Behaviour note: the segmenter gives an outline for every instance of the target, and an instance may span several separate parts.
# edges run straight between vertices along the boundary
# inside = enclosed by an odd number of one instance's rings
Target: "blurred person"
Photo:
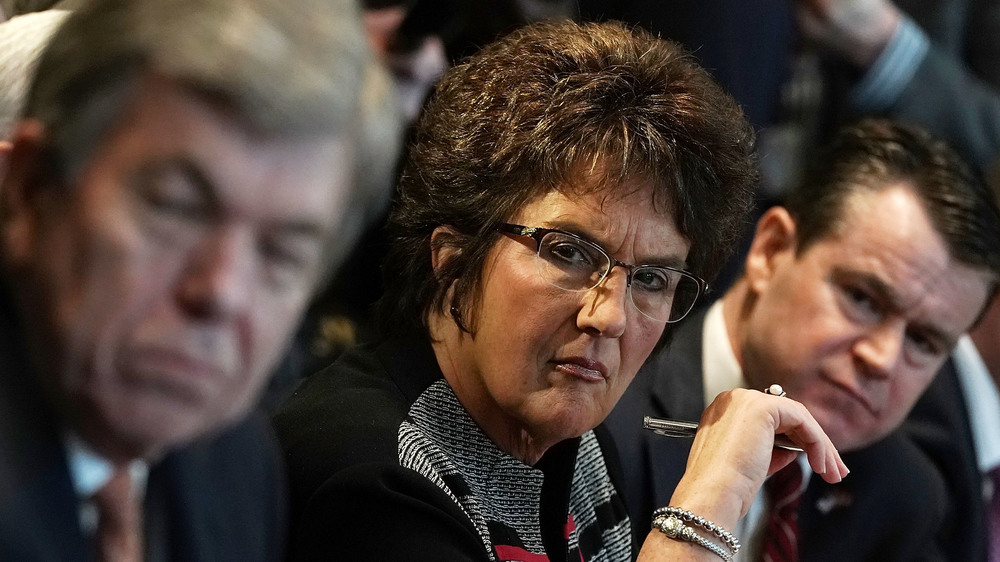
[[[0,255],[2,259],[0,417],[0,560],[278,560],[284,554],[286,483],[268,424],[248,413],[311,297],[345,253],[369,202],[386,197],[354,177],[365,172],[362,85],[373,69],[356,6],[347,0],[96,0],[68,16],[42,56],[21,118],[13,131],[9,165],[0,185]]]
[[[635,556],[627,512],[620,495],[617,458],[601,424],[650,352],[669,337],[668,324],[685,317],[717,271],[745,219],[756,177],[752,130],[733,100],[673,44],[618,24],[586,25],[564,22],[527,25],[446,72],[417,126],[390,221],[391,247],[384,269],[387,288],[377,311],[383,339],[348,351],[329,368],[306,379],[273,418],[289,464],[293,512],[292,559],[409,560],[630,560]],[[666,516],[644,543],[639,560],[709,560],[737,549],[721,529],[735,522],[766,475],[794,459],[792,453],[772,450],[776,433],[786,433],[806,450],[813,467],[832,483],[848,471],[814,419],[794,400],[740,389],[722,396],[705,414],[706,428],[695,440],[703,454],[693,461],[672,502],[719,525],[701,522],[702,542],[684,540]]]
[[[848,115],[880,114],[919,124],[950,143],[979,170],[984,171],[1000,156],[1000,2],[995,1],[849,0],[793,0],[801,35],[823,62],[823,91],[818,101],[828,114],[827,120]]]
[[[798,527],[786,549],[787,560],[963,560],[946,549],[945,520],[955,505],[932,462],[912,443],[895,432],[960,338],[982,313],[1000,278],[1000,214],[985,187],[952,150],[923,130],[880,119],[869,119],[843,129],[815,163],[815,169],[782,206],[772,207],[759,220],[741,278],[715,303],[679,327],[671,347],[653,356],[607,421],[626,462],[626,489],[637,519],[671,496],[685,468],[690,441],[670,439],[641,430],[644,415],[693,421],[716,395],[735,388],[766,388],[773,383],[808,409],[839,450],[853,473],[842,483],[832,487],[792,463],[779,481],[790,483],[786,495],[760,494],[736,533],[748,542],[748,560],[763,559],[791,525]],[[793,508],[775,520],[771,516],[790,504]]]

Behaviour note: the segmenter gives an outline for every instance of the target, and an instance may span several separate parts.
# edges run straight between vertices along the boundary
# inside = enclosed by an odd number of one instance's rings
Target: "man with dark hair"
[[[786,495],[760,494],[744,519],[741,532],[752,555],[771,553],[784,522],[783,547],[796,560],[910,560],[955,559],[935,543],[949,505],[941,479],[913,444],[893,434],[959,339],[980,316],[1000,277],[1000,215],[989,194],[951,150],[921,130],[882,120],[868,120],[843,130],[818,161],[808,180],[781,206],[768,209],[758,224],[741,279],[715,304],[680,327],[671,348],[651,359],[608,421],[626,460],[626,489],[640,533],[649,507],[668,500],[684,467],[690,443],[641,431],[644,415],[695,420],[718,393],[735,388],[772,389],[804,404],[841,452],[852,473],[842,484],[830,487],[817,479],[804,479],[797,462],[768,479],[790,483]]]
[[[346,251],[369,203],[386,198],[373,184],[355,181],[356,167],[373,174],[362,152],[370,145],[361,131],[372,100],[361,95],[374,71],[355,6],[346,0],[96,0],[69,16],[43,54],[21,118],[13,130],[9,167],[0,184],[0,254],[3,270],[0,295],[0,516],[0,560],[186,560],[276,560],[284,554],[283,480],[267,424],[246,416],[315,291]]]

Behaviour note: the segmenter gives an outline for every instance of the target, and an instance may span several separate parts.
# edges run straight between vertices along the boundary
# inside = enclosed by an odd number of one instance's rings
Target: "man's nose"
[[[855,354],[864,364],[869,375],[881,378],[888,377],[901,358],[905,333],[905,325],[901,322],[883,322],[873,327],[855,343]]]
[[[252,234],[234,226],[219,226],[206,234],[199,244],[192,248],[179,285],[179,299],[183,307],[192,314],[203,317],[225,317],[247,306],[251,297],[252,263],[255,255]]]

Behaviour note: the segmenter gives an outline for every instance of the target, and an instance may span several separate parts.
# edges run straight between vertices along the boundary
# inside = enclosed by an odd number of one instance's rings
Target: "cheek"
[[[901,419],[907,415],[912,407],[932,382],[938,368],[931,370],[922,370],[918,372],[905,372],[893,375],[889,392],[890,398],[888,404],[892,406],[895,412],[899,412],[898,418]]]
[[[666,324],[654,324],[640,321],[639,328],[632,333],[627,332],[621,343],[621,372],[630,382],[642,365],[648,358],[666,329]]]
[[[251,324],[246,335],[247,341],[241,346],[247,363],[245,367],[255,373],[259,371],[267,372],[284,352],[295,333],[295,329],[303,313],[305,306],[304,302],[297,305],[291,303],[277,308],[260,307],[254,309],[249,320]]]

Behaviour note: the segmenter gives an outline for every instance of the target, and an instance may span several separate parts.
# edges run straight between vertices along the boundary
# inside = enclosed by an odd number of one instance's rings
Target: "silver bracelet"
[[[671,515],[660,515],[653,519],[652,526],[662,532],[669,538],[693,543],[709,550],[721,558],[725,562],[733,562],[733,555],[725,550],[719,545],[701,536],[691,527],[684,524],[678,517]]]
[[[731,549],[733,557],[737,554],[741,547],[739,540],[730,532],[710,521],[687,510],[678,507],[670,506],[656,509],[653,513],[654,518],[661,516],[673,516],[678,518],[685,522],[694,524],[713,534],[724,542]]]

